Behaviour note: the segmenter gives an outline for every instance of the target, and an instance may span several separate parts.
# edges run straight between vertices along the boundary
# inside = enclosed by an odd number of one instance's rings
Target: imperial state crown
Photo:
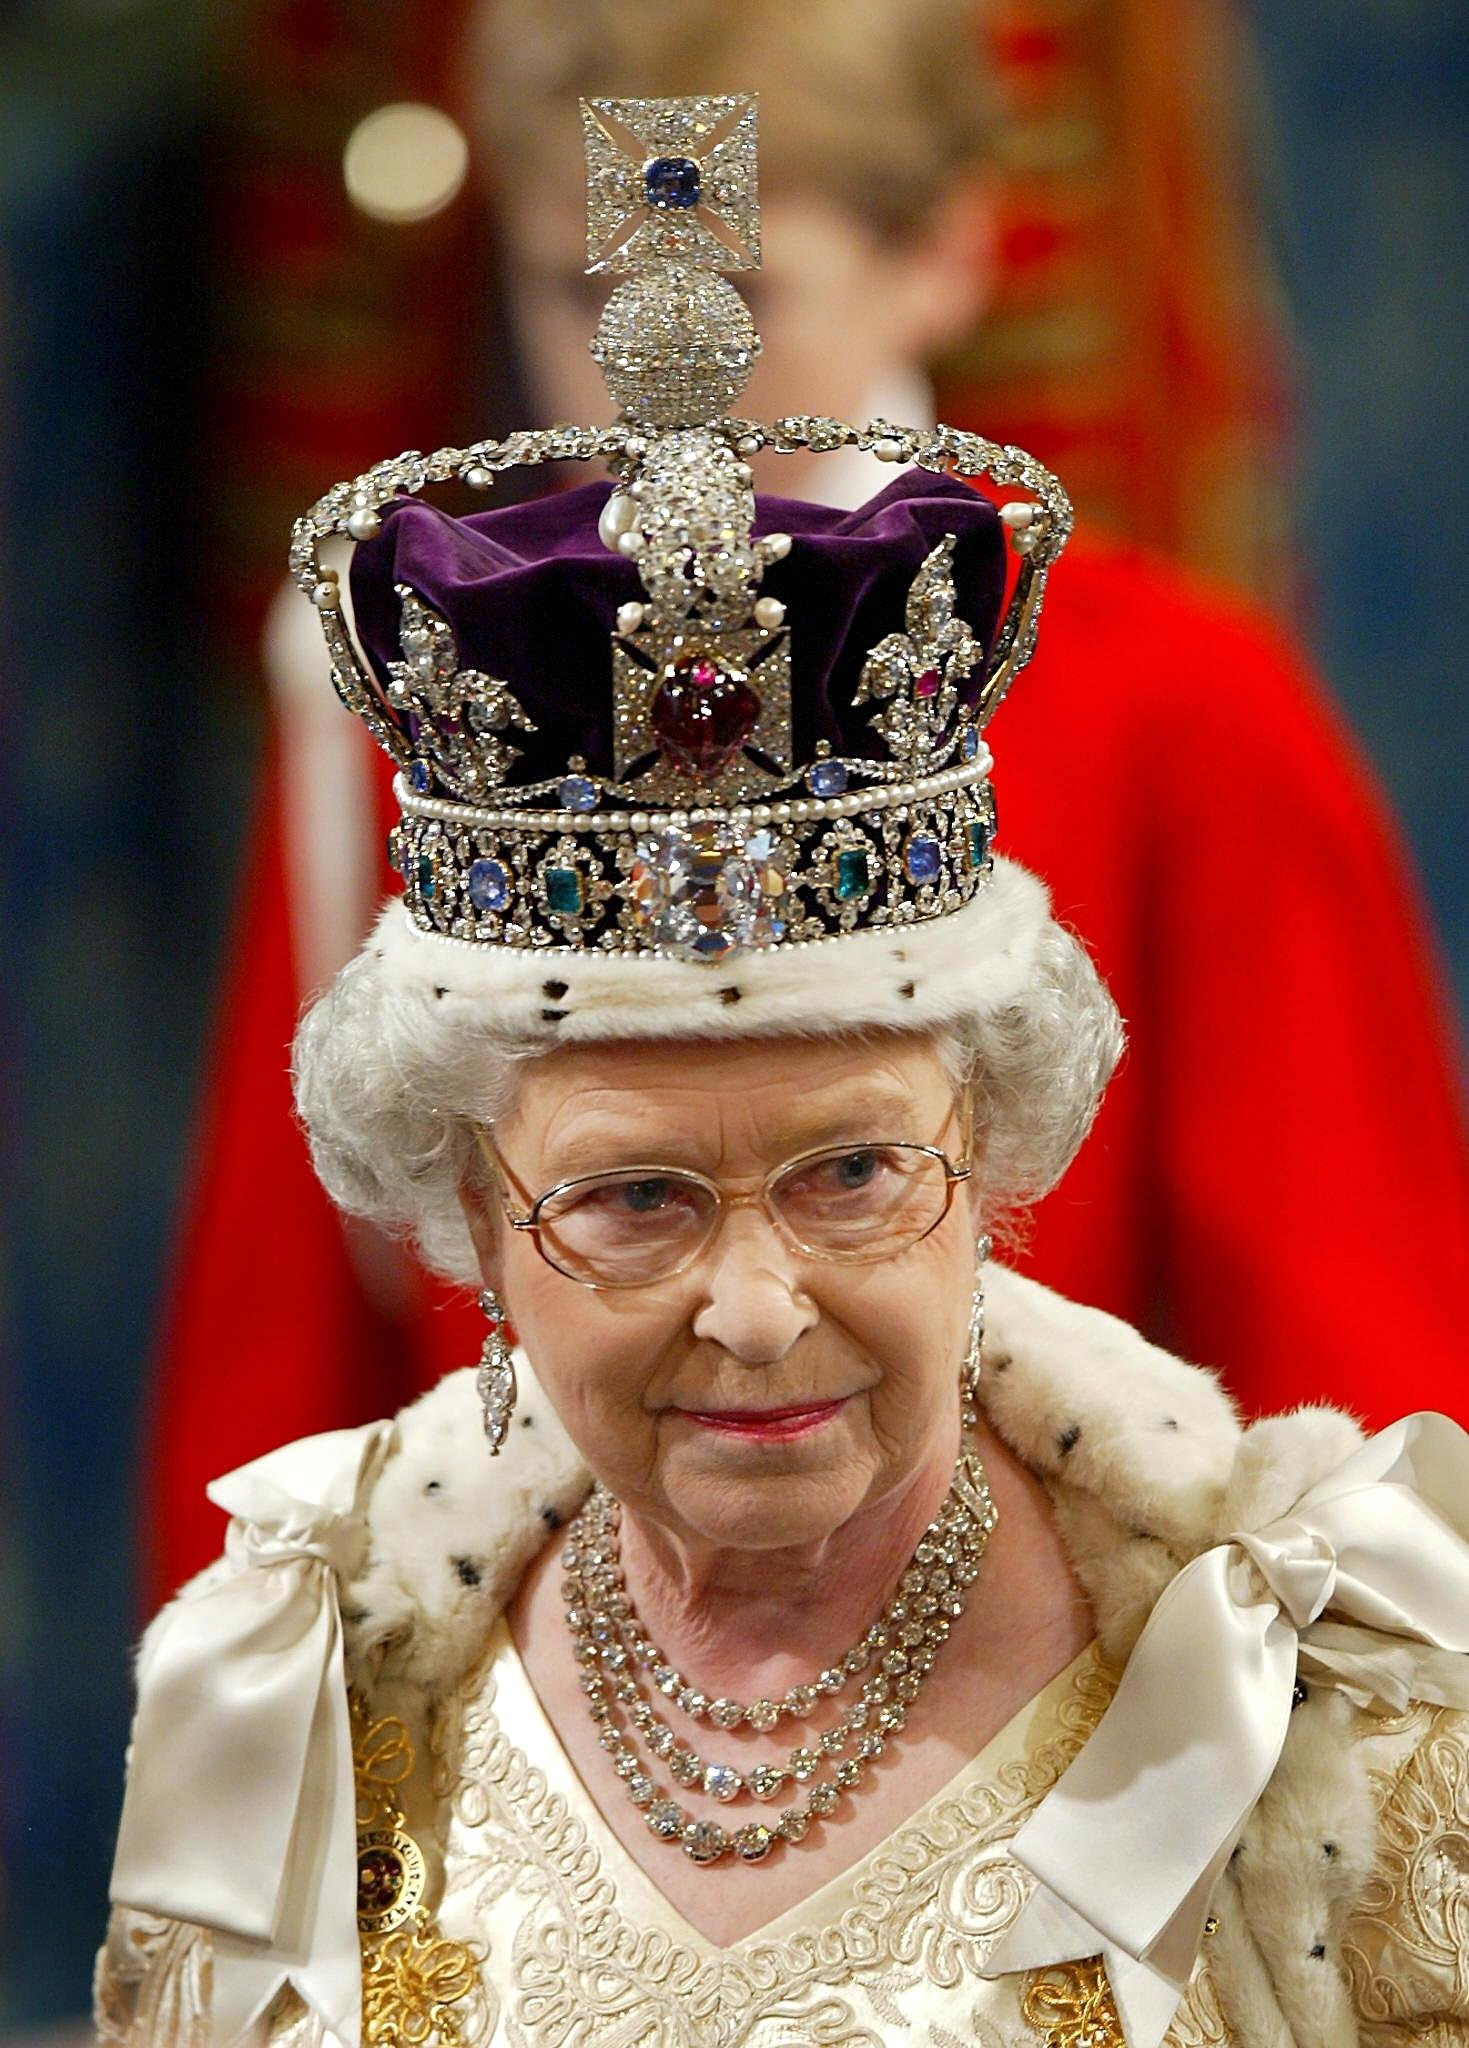
[[[610,426],[558,426],[387,461],[328,492],[295,527],[291,572],[319,610],[339,695],[395,761],[401,817],[391,840],[409,921],[423,937],[469,943],[488,959],[602,957],[635,971],[647,957],[709,966],[960,917],[996,880],[987,721],[1032,651],[1045,580],[1071,529],[1071,507],[1057,479],[1025,452],[964,431],[797,415],[768,424],[731,414],[760,351],[749,311],[728,276],[759,263],[755,100],[728,97],[585,102],[588,271],[618,275],[591,346],[620,411]],[[763,450],[822,452],[855,446],[907,471],[856,513],[754,494],[750,459]],[[612,480],[458,518],[421,500],[427,486],[458,480],[479,493],[512,466],[599,462]],[[320,542],[336,533],[358,542],[351,570],[355,641],[338,578],[320,565]],[[984,478],[1027,495],[1000,507],[961,480]]]

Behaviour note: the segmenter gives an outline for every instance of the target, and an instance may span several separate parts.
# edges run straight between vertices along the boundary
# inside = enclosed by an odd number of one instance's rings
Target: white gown
[[[491,2048],[824,2048],[885,2048],[888,2042],[935,2048],[1033,2048],[1042,2036],[1021,2016],[1025,1977],[983,1980],[977,1968],[1019,1911],[1029,1883],[1006,1855],[1006,1843],[1099,1721],[1115,1683],[1093,1647],[1083,1652],[898,1830],[802,1903],[726,1948],[694,1929],[627,1853],[590,1799],[537,1699],[503,1619],[482,1664],[444,1716],[437,1782],[450,1807],[439,1932],[484,1949],[478,1996],[462,2008],[465,2040]],[[1203,1960],[1169,2036],[1170,2048],[1197,2048],[1227,2041]]]

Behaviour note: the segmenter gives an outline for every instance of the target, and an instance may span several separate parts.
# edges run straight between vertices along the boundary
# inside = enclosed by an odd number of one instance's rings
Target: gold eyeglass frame
[[[867,1264],[889,1255],[898,1256],[922,1242],[948,1218],[956,1189],[972,1177],[972,1114],[968,1089],[955,1106],[962,1132],[969,1133],[963,1155],[956,1163],[942,1147],[903,1140],[862,1140],[811,1148],[773,1167],[756,1190],[729,1194],[721,1183],[693,1168],[639,1162],[564,1179],[533,1199],[525,1213],[516,1213],[508,1194],[511,1187],[526,1201],[525,1188],[503,1158],[490,1126],[472,1124],[480,1150],[494,1177],[503,1213],[511,1228],[529,1235],[542,1259],[561,1276],[596,1291],[622,1291],[659,1284],[682,1274],[700,1258],[718,1234],[729,1210],[759,1205],[783,1242],[802,1256],[833,1264]],[[896,1252],[826,1252],[801,1242],[769,1200],[771,1188],[786,1175],[817,1159],[866,1150],[899,1150],[920,1153],[939,1162],[945,1173],[945,1203],[932,1222]],[[680,1179],[698,1184],[712,1195],[714,1203],[707,1232],[674,1266],[654,1277],[628,1281],[592,1280],[566,1270],[546,1249],[540,1215],[547,1203],[574,1188],[621,1176]]]

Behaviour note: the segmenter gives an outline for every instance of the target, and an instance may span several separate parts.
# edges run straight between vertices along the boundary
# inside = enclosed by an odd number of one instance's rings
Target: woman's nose
[[[819,1313],[804,1288],[799,1259],[758,1208],[730,1210],[701,1270],[705,1277],[705,1297],[693,1320],[694,1335],[716,1345],[741,1362],[755,1366],[774,1363],[785,1355],[804,1332],[815,1325]]]

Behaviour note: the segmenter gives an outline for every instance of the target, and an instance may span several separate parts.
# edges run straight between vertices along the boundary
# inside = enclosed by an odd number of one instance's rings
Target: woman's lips
[[[781,1441],[810,1432],[832,1419],[844,1405],[846,1396],[830,1401],[762,1410],[706,1411],[683,1410],[689,1420],[703,1427],[747,1440]]]

